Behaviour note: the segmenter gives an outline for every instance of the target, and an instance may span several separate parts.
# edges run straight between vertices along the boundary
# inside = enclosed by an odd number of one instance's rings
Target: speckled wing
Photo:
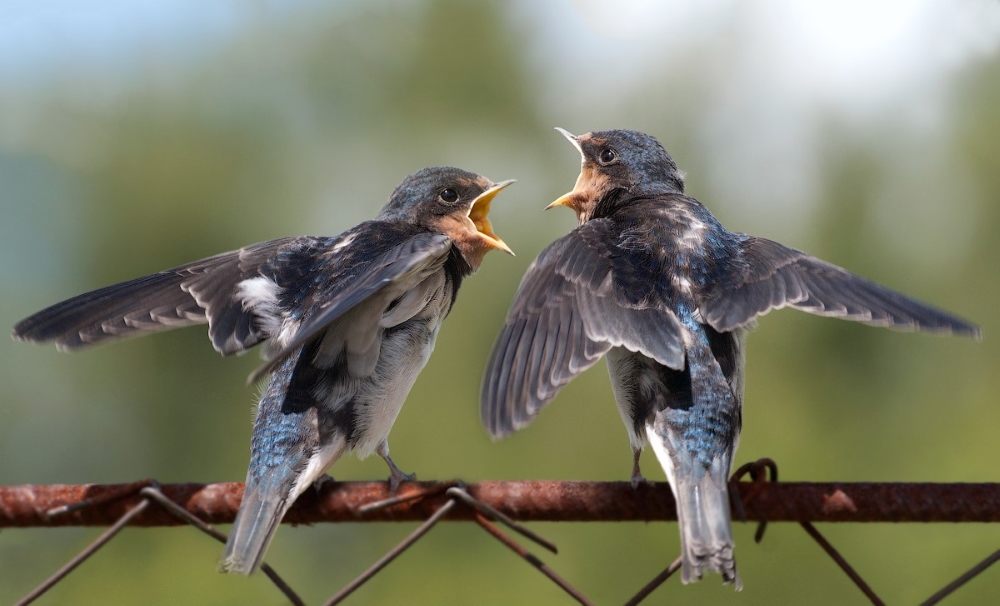
[[[441,268],[452,248],[452,242],[445,234],[421,233],[410,235],[381,254],[367,246],[371,239],[363,228],[378,224],[371,222],[355,228],[359,235],[352,243],[353,250],[347,251],[336,260],[337,268],[329,273],[331,281],[323,286],[321,294],[330,293],[330,297],[317,303],[316,310],[296,331],[289,341],[264,364],[252,373],[249,380],[253,381],[272,371],[285,359],[303,345],[325,332],[332,323],[349,311],[389,285],[421,280],[427,275]],[[379,245],[383,248],[387,242],[381,241]]]
[[[20,340],[41,342],[54,341],[59,349],[68,351],[129,337],[139,336],[173,328],[208,323],[210,337],[215,349],[224,354],[231,354],[251,347],[267,337],[252,314],[245,310],[240,300],[234,297],[237,285],[245,279],[259,275],[259,271],[280,249],[294,245],[299,238],[286,238],[261,243],[83,294],[51,306],[19,322],[14,328],[13,337]]]
[[[725,271],[707,287],[705,299],[699,306],[704,320],[718,331],[731,331],[772,310],[788,306],[811,313],[897,329],[959,334],[980,337],[980,329],[972,324],[802,252],[763,238],[746,237],[737,256],[724,265]]]
[[[481,414],[483,423],[492,436],[501,437],[525,426],[569,381],[594,364],[612,347],[619,346],[642,353],[671,368],[682,369],[685,365],[680,323],[660,298],[655,282],[633,257],[616,248],[618,235],[609,219],[597,219],[587,223],[546,248],[527,270],[491,354],[481,391]]]

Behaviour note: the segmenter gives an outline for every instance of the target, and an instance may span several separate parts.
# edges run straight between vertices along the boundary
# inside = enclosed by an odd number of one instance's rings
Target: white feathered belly
[[[441,322],[450,308],[451,296],[447,288],[443,272],[435,272],[415,286],[406,289],[393,308],[383,311],[378,321],[381,338],[378,347],[378,358],[372,373],[361,383],[352,403],[354,409],[355,429],[349,442],[351,450],[361,459],[371,455],[387,437],[417,377],[429,359],[434,347]]]
[[[420,341],[413,343],[415,335],[398,334],[383,340],[381,355],[376,368],[376,375],[389,375],[386,379],[365,382],[354,402],[356,429],[351,449],[361,459],[374,453],[379,444],[387,438],[408,394],[433,351],[439,324],[427,332],[418,330]]]

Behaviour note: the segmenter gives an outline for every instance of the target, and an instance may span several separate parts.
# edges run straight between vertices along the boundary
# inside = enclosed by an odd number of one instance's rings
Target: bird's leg
[[[377,448],[376,453],[383,458],[389,467],[391,474],[389,479],[390,487],[390,493],[394,495],[402,481],[412,481],[416,479],[416,473],[406,474],[399,469],[389,455],[389,449],[387,440],[383,440]]]
[[[639,463],[641,452],[641,448],[633,448],[633,466],[631,478],[631,484],[633,488],[637,488],[641,482],[645,481],[645,479],[642,475],[640,469],[640,463]]]

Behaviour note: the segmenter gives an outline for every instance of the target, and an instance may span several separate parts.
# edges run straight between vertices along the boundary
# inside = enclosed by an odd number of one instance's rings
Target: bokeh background
[[[777,239],[983,324],[984,342],[903,334],[785,311],[766,316],[750,340],[744,433],[737,462],[773,456],[787,481],[995,481],[998,477],[1000,357],[1000,4],[990,0],[790,2],[414,1],[38,1],[0,2],[0,327],[71,295],[250,243],[293,234],[335,234],[373,215],[404,175],[426,165],[451,164],[517,183],[493,204],[493,225],[519,256],[492,254],[466,287],[392,432],[395,461],[425,479],[628,479],[631,457],[602,363],[577,380],[525,432],[493,444],[478,424],[477,397],[482,367],[520,275],[543,246],[575,226],[573,214],[541,209],[574,184],[580,158],[551,127],[579,132],[624,126],[657,135],[688,175],[688,188],[731,229]],[[69,355],[0,338],[0,484],[159,481],[241,481],[245,475],[255,389],[243,386],[257,356],[221,359],[198,327]],[[247,580],[214,572],[221,547],[191,528],[128,530],[45,597],[46,604],[280,604],[282,598],[261,574]],[[352,597],[352,604],[569,604],[557,588],[472,525],[445,523]],[[822,530],[886,600],[911,604],[925,598],[1000,544],[997,525],[823,525]],[[855,603],[862,595],[797,525],[773,524],[763,544],[753,544],[753,525],[737,525],[738,559],[746,590],[736,595],[715,577],[685,588],[672,579],[650,599],[694,604]],[[548,563],[600,604],[621,603],[677,556],[675,524],[536,524],[562,551]],[[267,558],[311,604],[333,593],[403,537],[413,526],[342,524],[280,529]],[[100,532],[95,529],[39,529],[0,533],[0,603],[22,596]],[[382,479],[386,466],[375,458],[340,461],[331,471],[339,479]],[[949,603],[985,603],[995,598],[1000,568],[993,567]],[[642,459],[648,478],[664,479],[649,453]]]

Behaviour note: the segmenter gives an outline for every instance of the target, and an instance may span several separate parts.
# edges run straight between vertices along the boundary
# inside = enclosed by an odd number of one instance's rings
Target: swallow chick
[[[502,437],[526,426],[563,386],[606,355],[613,392],[633,450],[633,485],[641,479],[638,463],[641,450],[648,441],[664,470],[676,499],[682,555],[682,582],[698,581],[706,570],[721,574],[724,582],[742,588],[735,564],[727,486],[741,429],[746,335],[759,315],[787,306],[816,314],[898,329],[980,336],[979,328],[814,257],[769,240],[727,231],[700,202],[684,194],[684,181],[673,160],[655,138],[639,132],[618,130],[589,133],[578,137],[559,129],[582,154],[582,168],[573,190],[549,205],[574,209],[580,226],[542,251],[526,272],[492,351],[481,391],[481,419],[492,437]]]
[[[494,183],[482,176],[456,168],[426,168],[410,175],[397,187],[377,217],[333,237],[292,237],[265,242],[87,293],[49,307],[15,325],[14,339],[39,342],[54,341],[58,349],[69,351],[109,341],[184,326],[207,323],[212,344],[222,355],[236,354],[267,340],[266,363],[251,375],[250,381],[271,373],[258,405],[244,495],[220,563],[221,571],[249,575],[259,567],[269,543],[288,508],[346,451],[363,458],[377,452],[389,465],[392,491],[406,476],[390,458],[387,437],[407,395],[432,352],[441,323],[450,312],[463,279],[477,270],[487,252],[495,248],[514,254],[494,232],[487,213],[496,194],[513,181]]]

